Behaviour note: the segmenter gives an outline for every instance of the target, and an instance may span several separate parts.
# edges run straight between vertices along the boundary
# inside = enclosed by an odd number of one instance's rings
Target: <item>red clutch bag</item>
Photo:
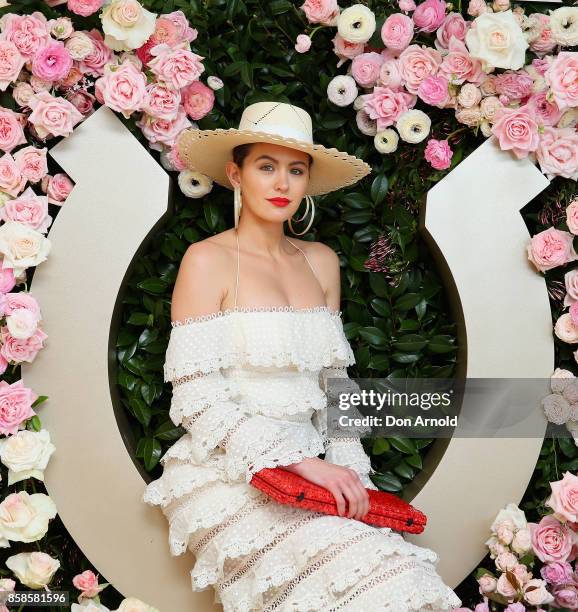
[[[253,475],[250,484],[259,489],[280,503],[286,504],[332,515],[338,515],[337,504],[331,492],[325,488],[311,482],[295,473],[277,467],[263,469]],[[397,531],[413,533],[422,533],[427,521],[426,515],[395,495],[386,492],[366,489],[369,495],[370,509],[361,521],[381,527],[388,527]]]

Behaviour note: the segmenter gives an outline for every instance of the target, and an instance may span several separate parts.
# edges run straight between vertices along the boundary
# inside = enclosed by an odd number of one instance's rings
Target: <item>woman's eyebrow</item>
[[[268,155],[262,155],[255,159],[255,163],[262,159],[267,159],[276,162],[280,161]],[[289,164],[291,165],[300,164],[306,167],[307,167],[306,163],[302,161],[294,161]]]

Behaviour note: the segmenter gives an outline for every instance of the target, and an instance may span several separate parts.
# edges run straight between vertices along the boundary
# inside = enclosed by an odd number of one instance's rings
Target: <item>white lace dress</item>
[[[324,384],[327,376],[347,376],[346,367],[355,363],[353,352],[345,336],[340,314],[325,307],[301,309],[285,308],[232,309],[173,324],[164,367],[165,381],[173,381],[170,420],[188,430],[162,457],[163,475],[146,487],[143,501],[161,507],[169,522],[170,554],[179,555],[189,549],[197,558],[191,573],[193,591],[215,588],[215,601],[222,604],[226,612],[271,611],[387,611],[451,610],[462,603],[436,572],[437,553],[405,541],[400,533],[345,517],[333,516],[279,504],[249,484],[252,475],[263,468],[289,464],[324,453],[327,461],[356,469],[366,487],[376,488],[367,477],[372,468],[359,440],[326,437],[327,398]]]

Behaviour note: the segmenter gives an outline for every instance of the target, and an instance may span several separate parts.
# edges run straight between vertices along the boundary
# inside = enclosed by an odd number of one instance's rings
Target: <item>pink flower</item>
[[[567,206],[566,211],[566,222],[571,233],[578,236],[578,199],[575,199]]]
[[[555,128],[546,126],[542,132],[536,154],[541,169],[550,179],[556,176],[561,176],[565,178],[578,179],[578,135],[574,129],[570,127],[566,128]]]
[[[391,88],[393,90],[399,90],[402,86],[402,78],[399,69],[399,59],[391,58],[384,61],[380,68],[379,79],[379,84],[382,86]]]
[[[431,164],[434,169],[443,170],[449,168],[453,154],[451,149],[447,140],[437,140],[432,138],[428,142],[425,148],[424,155],[425,159]]]
[[[572,610],[576,610],[578,607],[578,596],[577,587],[571,583],[566,585],[559,585],[554,588],[554,593],[556,606]]]
[[[547,563],[542,567],[540,571],[542,578],[551,584],[556,585],[565,584],[572,581],[573,572],[572,567],[567,561],[561,562],[556,561],[556,562]]]
[[[410,94],[402,91],[394,91],[387,87],[376,86],[372,93],[360,96],[363,102],[363,110],[368,114],[370,118],[377,121],[377,129],[382,130],[387,127],[394,124],[402,113],[415,106],[416,100],[416,96]]]
[[[543,272],[565,264],[576,259],[576,254],[572,246],[573,240],[573,235],[568,232],[562,231],[551,227],[533,236],[527,249],[528,253],[528,258],[535,266],[539,271]]]
[[[551,515],[547,515],[541,519],[540,523],[528,523],[531,532],[533,549],[537,557],[543,562],[566,561],[570,555],[573,544],[573,534],[567,526],[560,523],[556,518]]]
[[[421,82],[428,76],[437,74],[439,67],[442,62],[442,57],[440,52],[434,49],[414,44],[408,47],[400,54],[399,59],[400,73],[406,88],[411,94],[416,94]]]
[[[452,84],[461,84],[467,81],[479,85],[485,80],[487,75],[483,70],[480,60],[472,57],[463,41],[453,37],[449,41],[448,53],[444,57],[440,67],[440,71]]]
[[[500,146],[502,150],[512,150],[513,154],[519,159],[526,157],[530,151],[535,151],[538,147],[540,139],[538,132],[538,125],[531,109],[526,106],[518,108],[509,108],[501,107],[496,110],[494,117],[494,123],[491,129],[492,133],[498,138]]]
[[[17,104],[22,107],[27,106],[30,98],[34,94],[34,90],[30,84],[26,82],[20,81],[13,87],[12,91],[12,95]]]
[[[0,158],[0,189],[12,196],[16,196],[24,189],[26,182],[26,177],[23,176],[19,168],[11,154],[7,153]]]
[[[408,16],[400,13],[396,13],[391,15],[385,20],[381,29],[381,37],[383,42],[386,47],[394,50],[401,51],[409,45],[413,37],[414,31],[414,25],[413,20]]]
[[[578,522],[578,476],[566,471],[562,480],[550,483],[552,494],[545,504],[553,509],[556,514],[563,519],[573,522]],[[578,309],[578,301],[576,304]]]
[[[53,176],[47,175],[43,180],[41,186],[43,192],[47,194],[48,202],[60,206],[67,198],[74,186],[70,178],[65,173],[58,173]]]
[[[14,155],[14,159],[22,175],[31,183],[37,183],[48,173],[47,160],[47,148],[40,149],[33,146],[28,146],[18,150]]]
[[[466,33],[469,28],[469,24],[464,19],[460,13],[451,12],[445,17],[443,22],[436,33],[436,48],[448,49],[452,36],[463,42],[465,38]]]
[[[540,33],[538,37],[530,41],[530,49],[536,53],[541,55],[552,51],[556,46],[556,42],[553,37],[550,25],[550,16],[542,13],[535,13],[530,16],[530,18],[536,20],[536,21],[540,28]]]
[[[304,12],[309,23],[319,23],[330,22],[339,12],[339,7],[336,0],[305,0],[304,4],[300,7]]]
[[[185,49],[171,49],[167,44],[160,44],[151,49],[151,54],[156,57],[149,62],[149,66],[158,79],[165,82],[167,85],[176,89],[180,89],[197,80],[204,70],[204,65],[200,62],[204,58]]]
[[[22,380],[19,380],[9,385],[6,381],[0,381],[0,432],[4,435],[11,435],[15,434],[22,423],[32,417],[36,414],[31,407],[38,397],[31,389],[25,387]]]
[[[415,10],[416,6],[414,0],[398,0],[398,5],[400,10],[404,12],[410,12]]]
[[[180,91],[168,87],[162,83],[155,83],[153,82],[146,87],[146,95],[142,109],[146,113],[151,116],[160,119],[171,120],[175,118],[177,114],[181,100],[181,95]]]
[[[101,586],[98,583],[98,576],[94,574],[91,570],[87,570],[75,576],[74,575],[72,582],[74,587],[81,591],[80,597],[89,599],[94,597],[105,588],[105,585]]]
[[[299,53],[306,53],[310,48],[312,42],[310,37],[304,34],[300,34],[297,36],[296,43],[294,46],[295,50]]]
[[[95,13],[103,6],[104,0],[68,0],[67,5],[68,10],[78,15],[86,17]]]
[[[170,164],[174,170],[179,172],[184,171],[186,167],[184,161],[180,157],[178,151],[178,146],[174,145],[165,151],[165,154]]]
[[[167,18],[162,15],[156,20],[155,26],[155,30],[152,36],[156,44],[166,43],[171,47],[173,47],[178,44],[181,40],[179,29],[173,20]]]
[[[48,81],[58,81],[64,79],[70,71],[73,65],[72,57],[62,41],[53,41],[37,51],[32,60],[32,73],[39,78]]]
[[[29,121],[33,124],[40,138],[45,138],[50,135],[55,136],[67,136],[71,134],[75,125],[83,119],[82,114],[68,101],[60,97],[51,96],[46,90],[35,94],[31,99],[29,104],[33,111],[29,117]]]
[[[215,95],[212,89],[208,87],[199,81],[195,81],[182,90],[182,99],[184,110],[191,119],[196,120],[201,119],[211,111],[214,105]]]
[[[95,82],[95,91],[102,96],[105,104],[113,110],[122,113],[127,119],[134,112],[141,110],[146,98],[146,77],[132,62],[126,61],[121,66],[105,65],[104,75]]]
[[[363,53],[365,45],[362,43],[355,43],[345,40],[337,33],[332,40],[334,53],[342,60],[338,63],[338,68],[345,59],[351,59],[359,54]]]
[[[89,32],[85,32],[93,42],[93,50],[82,60],[78,63],[78,67],[83,74],[87,74],[94,77],[102,76],[104,72],[104,66],[112,59],[113,53],[111,49],[105,44],[101,33],[98,30],[94,29]]]
[[[142,132],[149,142],[151,148],[157,150],[163,150],[161,145],[172,146],[175,144],[177,136],[185,129],[191,127],[190,121],[182,108],[180,108],[177,117],[171,121],[150,117],[145,114],[143,114],[140,120],[136,122],[136,125],[141,128]]]
[[[10,83],[15,81],[23,67],[26,60],[21,54],[13,41],[7,40],[0,40],[0,90],[5,91]]]
[[[10,152],[14,147],[27,142],[25,137],[20,119],[20,115],[6,108],[0,107],[0,149],[6,152]]]
[[[510,71],[497,75],[494,82],[497,93],[505,95],[511,100],[521,100],[531,95],[532,92],[533,80],[527,72],[523,71],[518,72]]]
[[[18,15],[15,13],[6,13],[2,19],[2,32],[0,36],[0,40],[12,41],[15,45],[20,53],[27,59],[33,57],[37,51],[49,43],[51,39],[50,34],[50,27],[45,16],[41,13],[36,11],[29,15]]]
[[[515,602],[515,603],[510,604],[505,608],[504,612],[526,612],[526,608],[523,604],[519,602]]]
[[[16,221],[24,224],[42,233],[46,233],[51,223],[52,219],[48,214],[48,201],[46,196],[37,196],[29,186],[19,197],[8,201],[0,209],[0,219],[7,221]]]
[[[365,88],[370,88],[374,86],[379,76],[381,66],[383,63],[383,58],[379,53],[373,52],[359,54],[352,60],[351,69],[351,75],[359,85]]]
[[[575,52],[560,52],[544,75],[547,82],[550,88],[550,92],[553,99],[562,110],[572,107],[578,106],[578,54]]]
[[[8,362],[20,363],[25,362],[33,362],[43,345],[44,340],[48,337],[41,328],[37,328],[33,335],[25,339],[19,339],[15,338],[9,333],[8,328],[5,326],[0,329],[0,339],[2,343],[0,347],[0,355],[4,357]],[[1,413],[0,415],[0,423],[1,421]],[[0,434],[2,432],[0,426]]]
[[[547,57],[541,58],[536,58],[532,60],[531,65],[537,72],[543,76],[550,66],[551,64],[551,56]]]
[[[79,89],[77,90],[66,93],[65,97],[82,115],[86,117],[90,115],[94,109],[94,101],[96,100],[95,96],[83,89]]]
[[[197,37],[198,33],[196,29],[191,27],[183,11],[178,10],[170,13],[161,15],[157,21],[157,22],[162,19],[162,21],[169,20],[176,26],[178,39],[183,42],[193,42]]]
[[[548,101],[547,96],[547,92],[543,91],[532,95],[528,100],[528,107],[532,109],[538,121],[542,123],[543,125],[552,126],[556,125],[562,116],[562,112],[558,107],[556,103]]]
[[[24,309],[30,311],[38,321],[41,319],[41,313],[39,305],[37,301],[30,293],[24,292],[17,292],[15,293],[9,293],[6,295],[5,310],[5,314],[9,315],[13,314],[15,310]]]
[[[443,76],[438,75],[434,76],[428,76],[420,83],[417,94],[421,99],[429,105],[444,108],[449,99],[448,80]]]
[[[420,31],[433,32],[441,25],[445,18],[446,3],[442,0],[426,0],[419,5],[418,5],[413,14],[413,21]]]
[[[5,294],[13,289],[16,283],[15,277],[14,276],[13,269],[9,268],[0,268],[0,293]]]

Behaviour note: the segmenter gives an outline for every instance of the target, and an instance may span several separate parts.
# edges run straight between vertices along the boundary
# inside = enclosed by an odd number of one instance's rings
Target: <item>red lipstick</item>
[[[283,207],[288,205],[291,201],[289,199],[280,197],[275,197],[277,198],[268,198],[268,201],[279,207]]]

